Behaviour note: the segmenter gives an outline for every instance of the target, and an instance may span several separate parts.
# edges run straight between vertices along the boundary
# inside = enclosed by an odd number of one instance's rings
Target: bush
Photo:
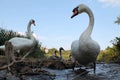
[[[27,57],[38,58],[44,58],[45,56],[45,51],[41,50],[41,46],[42,48],[41,44],[37,44],[33,53],[32,53]]]

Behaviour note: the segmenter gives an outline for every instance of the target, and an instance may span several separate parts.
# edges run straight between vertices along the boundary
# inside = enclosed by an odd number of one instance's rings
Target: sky
[[[32,30],[36,36],[37,40],[42,43],[42,46],[48,48],[54,48],[59,49],[57,48],[62,47],[67,50],[71,49],[71,45],[72,41],[77,40],[78,40],[81,34],[87,27],[89,23],[89,18],[87,14],[83,13],[77,16],[72,19],[70,18],[73,13],[72,12],[72,11],[76,6],[80,4],[84,4],[88,6],[92,11],[94,15],[95,21],[94,27],[91,35],[92,39],[98,42],[101,48],[101,50],[103,50],[108,47],[106,46],[111,46],[112,44],[110,41],[115,39],[115,37],[119,37],[120,35],[120,26],[114,23],[115,20],[116,22],[117,17],[120,16],[120,0],[0,0],[0,27],[1,27],[8,30],[12,30],[17,32],[24,33],[27,31],[27,25],[30,19],[34,19],[36,24],[36,26],[34,26],[33,25]]]

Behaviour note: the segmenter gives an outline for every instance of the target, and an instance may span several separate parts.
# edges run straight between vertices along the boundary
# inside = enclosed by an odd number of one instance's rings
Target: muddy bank
[[[10,75],[7,70],[0,70],[0,80],[120,80],[120,66],[119,64],[115,64],[114,63],[110,64],[97,64],[96,67],[97,65],[96,70],[96,76],[93,72],[93,69],[87,68],[86,70],[88,71],[88,74],[83,75],[79,74],[75,74],[72,69],[66,69],[58,70],[54,69],[42,68],[40,70],[41,70],[44,72],[40,74],[35,73],[37,74],[35,74],[15,75]],[[75,68],[76,71],[79,68]],[[86,68],[82,67],[83,68],[85,69]],[[38,70],[39,70],[39,68],[37,68]],[[34,68],[33,72],[35,70]]]

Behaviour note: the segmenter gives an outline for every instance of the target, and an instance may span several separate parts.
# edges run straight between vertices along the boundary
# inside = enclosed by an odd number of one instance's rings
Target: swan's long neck
[[[28,38],[31,38],[32,33],[31,30],[31,23],[29,21],[27,28],[27,34]]]
[[[90,37],[93,29],[94,23],[94,16],[91,10],[87,7],[84,11],[85,12],[88,14],[89,18],[89,24],[87,28],[82,34],[81,36],[84,36],[86,38]]]
[[[31,24],[32,26],[31,22],[29,22],[27,28],[27,37],[34,41],[36,41],[35,37],[34,37],[32,32],[31,31]]]
[[[62,50],[58,51],[60,52],[60,56],[62,59]]]

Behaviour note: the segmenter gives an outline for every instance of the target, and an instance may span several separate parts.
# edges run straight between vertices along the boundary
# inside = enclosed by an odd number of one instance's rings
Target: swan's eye
[[[32,23],[34,24],[35,22],[33,19]]]
[[[78,7],[77,7],[75,8],[74,8],[72,12],[78,11]]]
[[[36,21],[32,20],[32,23],[35,27],[35,22]]]

